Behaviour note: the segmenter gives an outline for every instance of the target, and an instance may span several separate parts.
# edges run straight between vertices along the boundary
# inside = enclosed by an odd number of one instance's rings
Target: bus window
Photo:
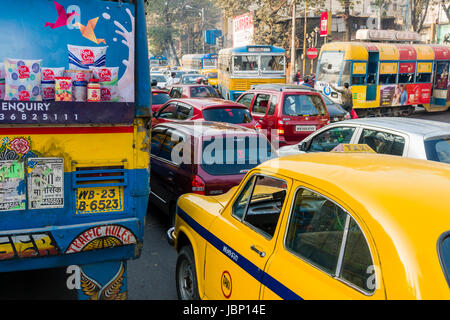
[[[259,66],[258,65],[258,56],[234,56],[233,59],[233,72],[252,71],[258,71]]]
[[[203,68],[206,69],[215,69],[217,66],[217,59],[203,59]]]
[[[353,77],[352,75],[351,85],[364,85],[365,83],[365,76],[361,76],[359,75],[355,76],[355,74]],[[344,83],[346,82],[340,81]]]
[[[345,61],[344,67],[341,78],[340,85],[342,85],[346,83],[350,83],[351,65],[351,61]]]
[[[448,62],[437,62],[436,65],[436,74],[434,87],[437,89],[447,89],[449,70],[448,72],[450,63]]]
[[[267,72],[276,71],[283,71],[284,69],[284,61],[283,56],[261,56],[261,67],[262,71],[269,71]]]
[[[399,76],[398,83],[402,84],[403,83],[413,83],[414,81],[414,73],[401,73],[403,74],[399,74]]]
[[[385,84],[395,84],[396,82],[396,74],[381,74],[379,78],[379,83],[380,85]]]
[[[341,69],[342,67],[344,56],[344,52],[333,52],[323,52],[319,64],[319,70],[318,81],[325,81],[331,83],[338,83]]]
[[[419,83],[431,83],[431,73],[418,73],[416,77],[416,82]]]

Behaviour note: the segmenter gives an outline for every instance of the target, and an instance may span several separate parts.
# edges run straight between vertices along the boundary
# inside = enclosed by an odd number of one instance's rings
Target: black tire
[[[199,300],[198,284],[197,279],[194,256],[192,248],[190,245],[183,247],[179,252],[176,265],[176,287],[179,300]]]

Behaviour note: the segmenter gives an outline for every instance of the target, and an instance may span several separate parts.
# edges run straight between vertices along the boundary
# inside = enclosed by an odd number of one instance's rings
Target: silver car
[[[385,117],[386,118],[365,118],[342,121],[328,125],[313,133],[298,144],[282,147],[278,151],[280,157],[287,155],[309,152],[328,152],[341,143],[346,144],[367,144],[378,153],[402,156],[412,158],[431,160],[450,164],[450,124],[442,122],[418,119]]]

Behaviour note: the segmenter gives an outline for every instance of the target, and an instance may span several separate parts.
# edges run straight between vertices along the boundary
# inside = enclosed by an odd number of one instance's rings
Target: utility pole
[[[204,12],[204,8],[201,8],[202,21],[202,25],[203,41],[203,52],[201,53],[205,53],[205,32],[204,27],[205,23]]]
[[[291,1],[293,5],[292,14],[292,28],[291,47],[291,70],[290,75],[292,79],[296,71],[295,69],[296,53],[296,4],[296,0]]]
[[[304,30],[303,49],[303,62],[302,75],[303,80],[305,75],[306,59],[306,39],[307,21],[307,0],[304,0],[305,2],[304,22]]]

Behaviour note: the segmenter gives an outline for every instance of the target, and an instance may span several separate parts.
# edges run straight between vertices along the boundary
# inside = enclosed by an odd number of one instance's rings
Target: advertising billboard
[[[233,19],[233,47],[239,47],[253,44],[254,26],[254,16],[253,11],[245,14],[238,16]]]

